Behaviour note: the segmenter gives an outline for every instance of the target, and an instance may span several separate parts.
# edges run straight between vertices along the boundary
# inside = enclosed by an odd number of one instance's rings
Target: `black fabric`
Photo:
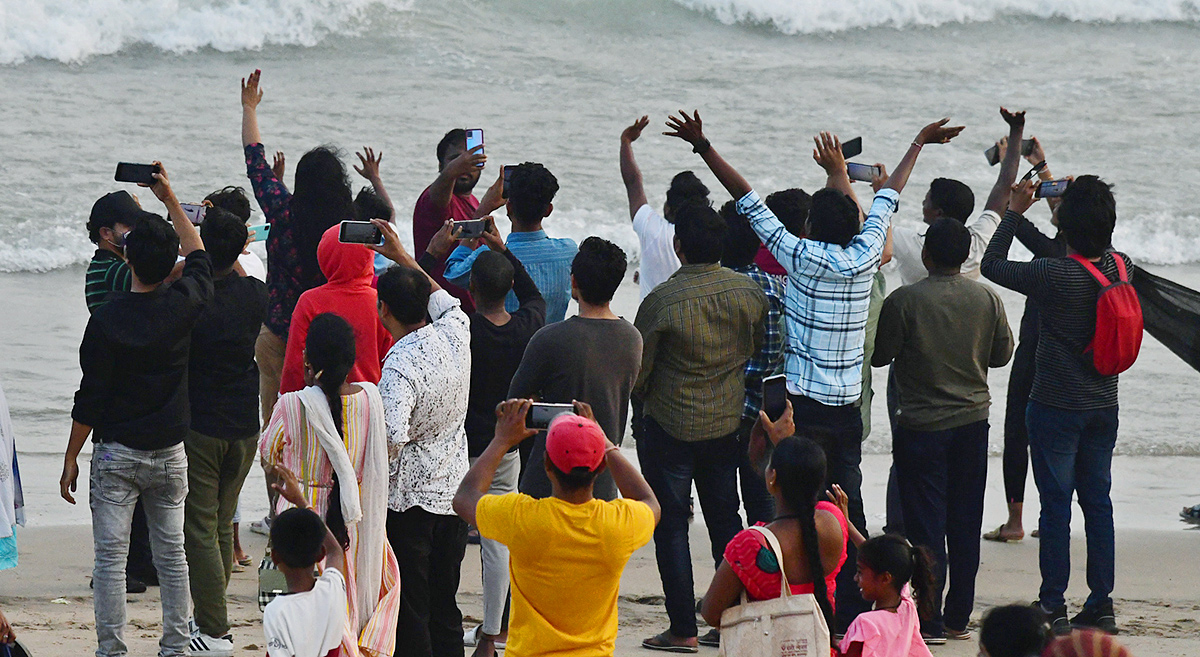
[[[72,412],[72,419],[93,428],[93,439],[98,442],[117,442],[133,449],[157,451],[183,442],[190,425],[187,376],[191,331],[213,292],[211,259],[205,251],[195,251],[187,256],[181,280],[146,293],[114,292],[107,303],[91,315],[80,348],[80,363],[83,374]]]
[[[255,345],[266,316],[267,290],[265,283],[251,277],[242,277],[232,274],[213,282],[214,296],[201,314],[192,331],[188,382],[191,416],[191,429],[201,434],[226,440],[244,439],[259,432],[259,373],[255,358]]]
[[[455,599],[460,583],[461,562],[465,554],[467,526],[458,516],[433,514],[419,507],[413,507],[403,512],[388,510],[386,524],[387,537],[399,564],[402,585],[400,611],[396,629],[397,636],[395,657],[463,657],[462,628],[463,617]]]
[[[468,441],[469,456],[474,457],[481,455],[494,436],[497,404],[507,399],[510,383],[521,362],[527,345],[535,333],[545,325],[546,303],[533,281],[521,263],[509,250],[503,251],[514,268],[513,290],[519,302],[519,309],[510,314],[510,321],[498,327],[477,311],[471,317],[471,380],[465,428]]]
[[[1147,272],[1137,267],[1132,283],[1138,295],[1142,310],[1145,330],[1194,369],[1200,371],[1200,292]]]

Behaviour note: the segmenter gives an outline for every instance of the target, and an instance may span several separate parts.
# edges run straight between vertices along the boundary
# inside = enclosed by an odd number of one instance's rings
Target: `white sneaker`
[[[199,634],[193,637],[189,645],[190,650],[189,654],[193,657],[233,657],[234,652],[233,643],[230,636],[219,638],[211,637],[203,634]]]
[[[249,528],[252,532],[269,537],[270,535],[270,520],[267,516],[262,519],[254,521],[250,523]]]

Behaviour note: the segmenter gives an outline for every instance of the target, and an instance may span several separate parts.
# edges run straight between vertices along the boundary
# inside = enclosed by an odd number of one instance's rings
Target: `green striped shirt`
[[[107,301],[107,295],[114,291],[130,291],[132,283],[131,270],[122,258],[110,251],[103,249],[97,249],[88,267],[85,282],[85,299],[89,313],[93,312]]]

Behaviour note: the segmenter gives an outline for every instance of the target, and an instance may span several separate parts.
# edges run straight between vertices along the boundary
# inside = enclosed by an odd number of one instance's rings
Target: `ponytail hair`
[[[305,343],[305,358],[313,370],[317,385],[325,395],[338,435],[344,438],[343,413],[340,390],[355,362],[356,356],[354,330],[347,321],[335,313],[322,313],[314,318],[310,324]],[[345,550],[349,548],[349,540],[341,505],[341,485],[336,472],[333,472],[333,486],[325,518],[326,524]]]
[[[833,628],[834,619],[825,578],[825,570],[821,558],[820,543],[815,521],[815,508],[826,477],[826,460],[824,451],[810,438],[791,436],[780,441],[775,447],[771,457],[770,467],[776,474],[776,481],[784,499],[797,517],[800,525],[802,542],[811,575],[814,596],[827,624]],[[782,562],[782,555],[776,557]]]
[[[859,547],[858,560],[877,574],[887,573],[892,576],[892,583],[898,594],[902,591],[905,584],[911,584],[919,615],[923,619],[929,619],[933,613],[935,578],[933,572],[934,563],[930,551],[924,546],[913,546],[904,538],[897,534],[886,534],[869,539]]]

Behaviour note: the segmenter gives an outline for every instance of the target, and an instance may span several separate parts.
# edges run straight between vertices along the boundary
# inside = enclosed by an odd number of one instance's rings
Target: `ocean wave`
[[[726,24],[750,24],[767,26],[789,35],[833,32],[872,27],[931,27],[955,23],[985,22],[1007,17],[1022,17],[1102,23],[1183,22],[1200,22],[1200,0],[1099,0],[1091,2],[1079,0],[866,0],[673,0],[679,5],[707,14]]]
[[[0,65],[11,65],[38,58],[76,64],[96,55],[112,54],[135,44],[145,44],[171,53],[185,53],[208,47],[225,52],[259,49],[267,45],[313,46],[331,34],[357,34],[369,26],[372,12],[409,11],[413,0],[92,0],[82,3],[77,0],[1,0],[0,5]]]

